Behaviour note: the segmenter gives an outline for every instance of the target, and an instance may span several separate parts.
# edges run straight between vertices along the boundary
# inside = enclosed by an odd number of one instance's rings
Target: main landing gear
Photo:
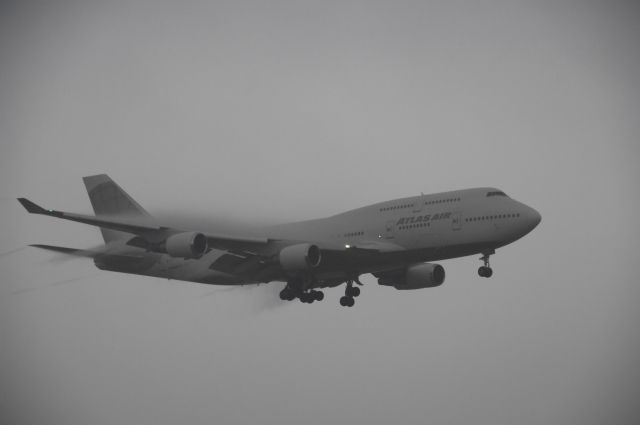
[[[361,286],[363,285],[356,276],[354,279],[347,281],[345,291],[345,295],[340,298],[340,305],[347,307],[352,307],[355,302],[354,298],[360,295],[360,288],[352,284],[356,283]]]
[[[320,301],[324,299],[324,293],[321,291],[313,289],[302,289],[306,286],[303,280],[299,279],[294,279],[287,282],[287,284],[281,291],[279,295],[281,300],[291,301],[297,298],[302,302],[311,304],[316,301]],[[340,305],[347,307],[352,307],[355,303],[354,299],[360,295],[361,291],[359,287],[353,284],[362,285],[357,276],[355,276],[346,281],[345,295],[340,298]]]
[[[315,301],[320,301],[324,299],[324,294],[322,291],[314,290],[310,290],[308,291],[302,292],[299,296],[301,302],[310,304],[314,302]]]
[[[310,289],[312,290],[303,290],[302,287],[301,282],[297,281],[290,281],[280,293],[280,300],[292,301],[296,298],[299,298],[301,302],[310,304],[316,301],[320,301],[324,299],[324,293],[321,291]]]
[[[488,278],[492,276],[493,272],[491,266],[490,268],[489,259],[490,255],[494,254],[495,252],[496,251],[492,251],[484,253],[483,252],[483,256],[479,259],[483,261],[484,265],[479,268],[478,271],[479,276],[482,277]]]

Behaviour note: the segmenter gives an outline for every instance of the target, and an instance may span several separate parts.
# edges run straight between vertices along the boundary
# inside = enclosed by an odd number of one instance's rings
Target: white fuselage
[[[364,260],[328,267],[319,267],[314,278],[318,287],[330,286],[350,275],[381,272],[422,262],[435,261],[481,253],[489,253],[520,238],[531,231],[540,221],[540,214],[532,208],[510,198],[495,188],[476,188],[391,200],[359,208],[325,218],[292,223],[265,228],[256,235],[278,240],[297,241],[314,241],[319,247],[355,249],[382,244],[390,249],[375,256],[367,256]],[[187,260],[173,258],[165,254],[144,253],[144,262],[127,270],[114,270],[154,276],[213,284],[237,284],[276,280],[286,281],[286,276],[272,275],[248,279],[212,270],[208,266],[226,253],[215,249],[198,259]],[[136,248],[119,245],[113,247],[113,252],[135,252]]]

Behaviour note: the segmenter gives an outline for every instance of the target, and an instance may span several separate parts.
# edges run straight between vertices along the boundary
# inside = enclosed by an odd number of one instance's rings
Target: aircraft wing
[[[126,232],[140,237],[139,242],[159,242],[171,235],[185,231],[182,230],[159,226],[151,218],[131,218],[112,216],[91,216],[46,209],[25,198],[18,198],[18,200],[29,213],[45,215],[104,228]],[[225,250],[253,250],[257,247],[268,244],[270,240],[266,238],[227,235],[221,234],[205,234],[210,247]],[[132,245],[136,244],[135,240]]]
[[[208,247],[226,252],[211,263],[210,269],[260,281],[268,281],[277,277],[282,273],[278,257],[280,250],[286,246],[298,243],[314,243],[320,248],[328,268],[343,268],[356,265],[361,261],[369,260],[379,254],[404,251],[403,247],[384,241],[363,241],[355,245],[344,245],[324,242],[300,241],[206,233]],[[127,241],[128,245],[146,248],[151,244],[160,243],[169,236],[186,231],[157,225],[151,217],[91,216],[46,209],[25,198],[17,199],[29,213],[45,215],[95,226],[129,233],[136,236]],[[37,248],[46,249],[81,256],[94,256],[98,253],[41,245]]]

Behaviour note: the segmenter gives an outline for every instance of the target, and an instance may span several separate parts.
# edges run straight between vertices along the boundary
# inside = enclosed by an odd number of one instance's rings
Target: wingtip
[[[43,208],[31,201],[26,198],[17,198],[17,199],[20,203],[29,213],[42,214],[47,214],[47,211]]]

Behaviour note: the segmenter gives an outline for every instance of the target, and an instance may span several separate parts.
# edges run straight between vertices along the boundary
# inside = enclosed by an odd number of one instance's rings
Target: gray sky
[[[10,424],[336,424],[633,424],[638,416],[640,338],[636,268],[640,246],[637,221],[640,141],[640,10],[635,2],[402,1],[244,2],[25,2],[3,7],[0,29],[0,362],[0,413]],[[369,277],[354,309],[339,307],[340,289],[328,290],[322,304],[281,303],[276,297],[281,285],[228,289],[103,272],[84,260],[65,260],[30,248],[9,252],[32,242],[89,248],[101,242],[97,229],[26,214],[13,198],[24,195],[53,208],[89,213],[90,206],[80,177],[106,171],[150,212],[212,219],[213,227],[227,222],[265,223],[319,217],[390,198],[476,186],[495,186],[542,212],[543,222],[533,233],[492,257],[493,279],[478,279],[476,257],[444,261],[448,281],[438,289],[403,292],[379,286]]]

